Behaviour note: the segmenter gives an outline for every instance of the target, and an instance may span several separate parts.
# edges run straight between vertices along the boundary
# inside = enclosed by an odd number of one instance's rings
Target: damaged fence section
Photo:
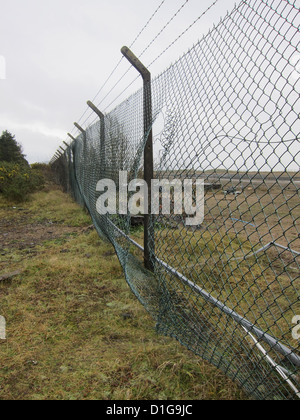
[[[300,21],[299,2],[290,0],[250,0],[242,2],[183,56],[162,74],[152,77],[128,48],[121,51],[143,77],[144,87],[106,114],[89,102],[98,119],[96,123],[86,128],[77,126],[81,133],[56,154],[51,163],[58,180],[77,201],[88,209],[99,234],[113,244],[131,289],[155,320],[157,332],[173,337],[196,354],[216,366],[241,385],[248,394],[257,399],[300,399],[300,362],[298,324],[300,313],[299,293],[300,289],[300,207],[299,202],[300,168],[300,80],[297,67],[300,43],[299,28]],[[127,185],[137,180],[147,182],[147,194],[140,194],[141,213],[134,212],[121,200],[124,185],[119,181],[122,173],[127,173]],[[203,187],[204,216],[197,225],[189,225],[186,220],[191,216],[184,208],[185,180],[192,180],[190,188],[191,204],[196,202],[198,180]],[[111,180],[119,206],[115,212],[98,212],[97,203],[101,194],[100,180]],[[165,180],[159,187],[161,207],[169,197],[169,213],[156,206],[156,211],[142,211],[143,198],[151,198],[150,183],[154,180]],[[176,193],[176,185],[181,185],[181,194]],[[129,201],[134,199],[134,191],[129,192]],[[166,180],[171,187],[166,195]]]

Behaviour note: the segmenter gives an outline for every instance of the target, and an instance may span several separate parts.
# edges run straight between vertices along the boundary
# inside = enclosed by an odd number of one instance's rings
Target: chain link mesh
[[[178,61],[152,81],[152,97],[153,115],[151,128],[154,134],[155,179],[203,179],[205,183],[205,217],[201,226],[189,227],[186,223],[187,215],[159,214],[152,217],[151,242],[154,274],[143,267],[143,228],[134,224],[131,215],[99,215],[95,207],[99,196],[96,190],[98,180],[105,178],[115,181],[119,192],[119,171],[128,171],[129,180],[143,177],[143,154],[147,136],[144,135],[144,108],[143,89],[135,93],[76,138],[64,154],[53,163],[53,168],[65,190],[72,193],[76,200],[87,207],[99,234],[113,242],[128,283],[137,297],[156,320],[157,329],[160,333],[174,337],[191,350],[220,369],[237,382],[255,399],[297,399],[300,395],[300,369],[299,342],[292,334],[294,318],[300,315],[299,291],[300,287],[299,267],[300,245],[299,220],[300,216],[299,195],[300,177],[299,108],[300,75],[295,68],[300,61],[299,40],[299,2],[283,0],[251,0],[242,2]],[[176,205],[172,194],[171,209]]]

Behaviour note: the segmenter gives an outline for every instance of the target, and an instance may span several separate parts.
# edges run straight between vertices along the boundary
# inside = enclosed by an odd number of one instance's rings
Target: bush
[[[44,179],[40,172],[41,171],[33,170],[30,166],[26,164],[20,164],[4,162],[0,162],[0,193],[7,199],[16,202],[20,202],[25,201],[29,199],[30,193],[32,193],[43,187],[44,183]]]

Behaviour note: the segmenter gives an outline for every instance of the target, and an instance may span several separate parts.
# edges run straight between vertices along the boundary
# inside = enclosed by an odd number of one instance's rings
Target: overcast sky
[[[12,132],[23,146],[27,158],[31,163],[36,162],[49,161],[59,145],[65,140],[67,132],[77,133],[73,128],[73,121],[79,121],[86,108],[86,101],[94,97],[121,58],[120,48],[124,45],[130,46],[150,18],[161,4],[163,0],[42,0],[20,0],[8,1],[0,0],[1,19],[0,34],[0,109],[0,134],[4,129]],[[155,38],[181,5],[185,4],[180,12],[146,51],[141,58],[145,65],[149,64],[213,2],[213,0],[165,0],[147,27],[142,33],[132,48],[138,57],[149,43]],[[150,68],[154,76],[160,73],[196,42],[236,4],[234,0],[219,0],[218,4],[206,15]],[[95,100],[104,111],[116,106],[121,99],[110,105],[127,84],[136,76],[135,70],[131,70],[110,94],[105,98],[107,94],[128,68],[128,64],[124,59],[121,64]],[[127,96],[141,85],[139,81],[126,92]],[[81,121],[86,125],[89,121],[85,122],[88,112]],[[6,62],[5,80],[3,66]]]

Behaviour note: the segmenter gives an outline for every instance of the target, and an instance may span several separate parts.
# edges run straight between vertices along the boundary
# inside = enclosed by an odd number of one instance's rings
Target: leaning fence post
[[[104,115],[91,101],[87,101],[87,105],[97,114],[100,119],[100,169],[101,177],[104,176],[105,170],[105,154],[106,150],[105,145],[105,117]]]
[[[144,84],[144,132],[145,138],[147,138],[144,150],[144,180],[146,181],[148,188],[148,208],[146,213],[144,216],[144,256],[145,266],[149,271],[154,271],[154,235],[153,218],[151,214],[151,198],[152,196],[151,183],[154,176],[153,161],[153,143],[152,120],[152,103],[151,80],[151,73],[132,52],[128,47],[122,47],[121,52],[130,63],[142,76]]]

